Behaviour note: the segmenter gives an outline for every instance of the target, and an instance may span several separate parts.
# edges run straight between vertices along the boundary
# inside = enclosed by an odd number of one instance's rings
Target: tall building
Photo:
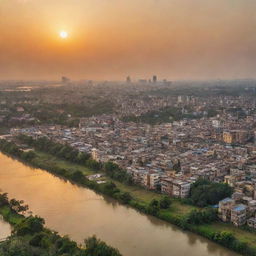
[[[131,79],[130,76],[127,76],[126,81],[127,83],[131,83]]]
[[[69,83],[70,81],[70,79],[68,77],[62,76],[61,81],[63,83]]]
[[[155,74],[153,77],[153,83],[156,83],[157,81],[157,76]]]

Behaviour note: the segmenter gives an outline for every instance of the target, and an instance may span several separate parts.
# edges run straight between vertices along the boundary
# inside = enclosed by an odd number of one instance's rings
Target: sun
[[[65,39],[69,36],[67,31],[61,31],[59,34],[59,36],[63,39]]]

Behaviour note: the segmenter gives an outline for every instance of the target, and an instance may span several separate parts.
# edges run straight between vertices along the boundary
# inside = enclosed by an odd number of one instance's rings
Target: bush
[[[126,192],[121,192],[119,196],[119,198],[123,203],[128,204],[132,199],[132,195],[131,197],[130,193]]]
[[[32,161],[36,156],[35,152],[33,151],[29,151],[27,152],[22,152],[21,157],[23,159],[26,161]]]
[[[0,207],[2,207],[8,205],[9,205],[8,194],[6,193],[2,193],[4,194],[0,194]]]
[[[164,209],[168,209],[170,207],[171,203],[171,198],[167,196],[163,196],[165,197],[161,198],[159,204],[160,202],[160,208]]]
[[[158,213],[160,209],[159,203],[160,202],[155,199],[153,199],[148,206],[147,211],[148,213],[154,215],[155,217]]]
[[[195,224],[198,225],[206,223],[210,223],[217,220],[217,211],[214,209],[208,208],[210,209],[202,210],[192,210],[188,215],[186,219],[187,219],[187,223],[191,224]]]
[[[120,252],[116,249],[110,246],[109,246],[104,242],[98,239],[94,236],[85,240],[86,249],[85,254],[85,256],[121,256]]]
[[[70,178],[74,181],[79,183],[83,183],[85,181],[85,177],[83,173],[82,172],[77,170],[76,172],[75,170],[75,172],[71,174]]]
[[[36,216],[35,217],[31,216],[27,218],[26,218],[14,227],[14,233],[19,236],[22,236],[30,234],[30,235],[43,231],[43,227],[45,223],[44,219],[41,218]]]
[[[62,237],[62,238],[60,237],[56,242],[56,246],[58,249],[58,253],[61,255],[66,253],[70,253],[72,256],[72,252],[73,254],[77,249],[77,244],[73,241],[72,241],[66,236]]]
[[[104,184],[103,189],[103,193],[107,193],[105,194],[112,196],[116,193],[119,193],[120,191],[117,187],[115,183],[113,182],[106,182],[108,183]]]
[[[30,245],[37,247],[41,247],[41,242],[43,238],[45,235],[44,233],[36,233],[31,239],[29,242]]]

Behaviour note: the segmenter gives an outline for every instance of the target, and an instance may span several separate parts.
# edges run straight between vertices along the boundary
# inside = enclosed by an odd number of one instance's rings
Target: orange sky
[[[128,75],[137,78],[151,77],[155,73],[161,78],[174,79],[237,78],[256,77],[256,0],[251,0],[0,0],[0,79],[57,79],[63,74],[75,79],[123,79]],[[66,30],[70,36],[65,41],[57,35],[62,30]]]

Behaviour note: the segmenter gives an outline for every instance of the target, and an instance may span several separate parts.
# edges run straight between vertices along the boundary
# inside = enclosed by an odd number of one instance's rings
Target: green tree
[[[121,193],[119,197],[123,203],[128,204],[132,199],[132,197],[130,193],[128,192],[123,192],[125,193]]]
[[[21,213],[27,211],[29,209],[28,205],[24,205],[24,201],[22,200],[11,199],[9,203],[9,204],[12,209],[13,210],[17,212],[17,213]]]
[[[109,246],[104,242],[96,238],[96,236],[93,236],[85,240],[86,249],[85,254],[85,256],[121,256],[121,255],[118,250],[114,248]]]
[[[27,161],[30,161],[36,157],[36,155],[34,151],[31,150],[27,152],[23,152],[21,156],[21,158]]]
[[[159,202],[160,206],[160,208],[164,209],[168,209],[170,207],[171,203],[171,198],[169,196],[165,196],[161,198]]]
[[[8,194],[6,193],[2,193],[4,194],[0,194],[0,207],[7,205],[9,205],[8,196]]]
[[[42,231],[45,223],[44,219],[41,218],[36,216],[35,217],[31,216],[27,218],[26,218],[19,223],[14,227],[14,233],[19,236],[24,236],[24,235],[37,233]]]
[[[211,205],[216,204],[221,200],[232,195],[232,189],[228,184],[211,182],[207,180],[202,179],[198,179],[191,187],[191,199],[193,204],[199,206],[199,207],[203,207],[207,205]]]
[[[159,201],[155,199],[152,199],[148,206],[147,210],[149,214],[156,215],[158,214],[160,208],[159,203]]]
[[[113,172],[117,170],[119,170],[119,166],[116,164],[110,161],[109,161],[105,163],[104,168],[107,173],[109,173]]]
[[[73,241],[70,240],[68,236],[63,236],[65,237],[60,237],[56,242],[56,246],[58,249],[58,253],[59,255],[63,255],[67,253],[67,254],[74,255],[77,249],[77,244]]]
[[[79,182],[80,183],[85,181],[85,177],[83,173],[80,171],[78,170],[76,171],[71,175],[71,179],[76,182]]]
[[[108,182],[104,185],[104,189],[103,187],[105,193],[109,195],[112,195],[119,192],[119,190],[114,182],[110,181],[112,182]]]

